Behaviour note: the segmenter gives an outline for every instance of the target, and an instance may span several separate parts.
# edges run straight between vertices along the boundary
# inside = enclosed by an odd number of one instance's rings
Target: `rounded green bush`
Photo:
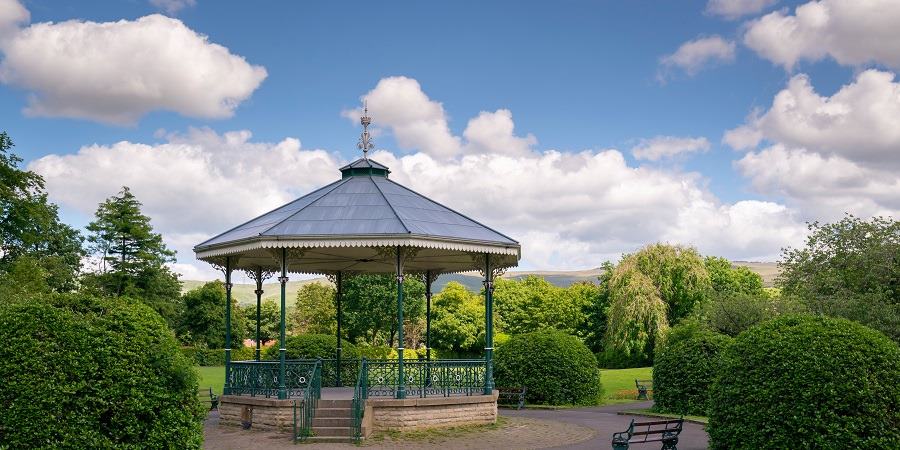
[[[712,447],[721,449],[778,448],[900,448],[900,347],[881,333],[850,320],[804,315],[791,315],[775,319],[749,329],[739,335],[723,355],[721,369],[712,387],[708,430]]]
[[[192,365],[182,354],[174,336],[161,316],[139,301],[127,299],[102,299],[79,295],[57,295],[43,298],[31,298],[0,306],[0,380],[0,448],[199,448],[203,442],[202,422],[207,412],[197,398],[198,380]]]
[[[598,402],[601,392],[600,376],[595,355],[577,338],[559,331],[538,331],[525,334],[511,336],[507,342],[496,351],[495,364],[495,385],[506,387],[526,386],[526,397],[529,402],[557,405],[563,404],[592,405]]]
[[[318,358],[327,359],[331,359],[336,357],[337,347],[337,340],[336,336],[327,334],[301,334],[286,337],[285,359],[314,359]],[[347,358],[357,358],[361,355],[355,346],[346,340],[342,340],[342,357]],[[265,349],[263,359],[279,359],[279,347],[277,343]]]
[[[721,353],[731,344],[732,338],[711,331],[693,323],[686,323],[672,328],[664,340],[656,347],[653,371],[653,395],[655,406],[659,411],[690,415],[707,416],[708,410],[710,388],[719,369]]]

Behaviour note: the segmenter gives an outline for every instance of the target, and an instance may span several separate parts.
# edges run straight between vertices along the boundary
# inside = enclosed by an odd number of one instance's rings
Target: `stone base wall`
[[[405,431],[465,425],[474,425],[495,423],[497,418],[497,391],[490,395],[460,397],[420,398],[399,400],[395,399],[368,399],[367,404],[367,415],[371,410],[371,430],[380,431],[392,430]]]
[[[283,432],[291,432],[293,428],[293,400],[282,400],[229,395],[222,395],[219,401],[218,409],[220,417],[219,426],[240,427],[244,426],[245,422],[249,422],[251,430],[259,430]]]

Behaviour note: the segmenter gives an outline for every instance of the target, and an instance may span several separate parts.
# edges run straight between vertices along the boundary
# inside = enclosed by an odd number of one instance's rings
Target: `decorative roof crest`
[[[358,148],[362,150],[364,155],[364,158],[367,159],[367,152],[374,147],[370,134],[367,129],[371,122],[371,119],[368,115],[367,104],[367,100],[364,104],[364,115],[359,119],[363,127],[363,131],[358,144]]]

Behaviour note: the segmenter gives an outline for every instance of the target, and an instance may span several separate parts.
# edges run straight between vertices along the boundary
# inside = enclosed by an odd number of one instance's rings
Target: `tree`
[[[498,316],[496,327],[500,331],[512,334],[518,334],[547,329],[554,329],[582,337],[587,333],[587,317],[585,312],[593,304],[597,302],[600,294],[598,287],[590,283],[577,283],[567,288],[558,287],[538,276],[528,276],[520,281],[505,279],[496,279],[494,295],[495,309]]]
[[[597,285],[591,302],[587,303],[583,311],[585,316],[584,324],[578,335],[583,337],[586,345],[595,353],[601,353],[603,349],[603,341],[606,331],[610,303],[609,296],[609,281],[612,275],[614,268],[613,264],[608,261],[601,265],[601,273],[598,278],[599,285]]]
[[[81,265],[81,260],[85,253],[82,247],[82,237],[79,232],[58,220],[58,207],[48,201],[43,178],[34,172],[21,170],[18,166],[23,160],[10,152],[14,144],[6,132],[0,132],[0,274],[8,272],[20,257],[27,256],[37,262],[49,287],[58,292],[74,290]]]
[[[209,348],[225,348],[225,334],[226,330],[225,319],[226,294],[224,284],[217,280],[205,284],[189,291],[183,295],[183,302],[184,308],[181,318],[180,334],[184,336],[190,336],[191,344],[205,346]],[[240,314],[236,299],[232,297],[232,347],[240,347],[241,340],[246,336],[247,322],[243,314]]]
[[[808,236],[805,247],[784,250],[779,266],[781,273],[777,281],[784,295],[795,296],[805,303],[812,312],[848,318],[882,331],[896,341],[900,341],[900,221],[885,217],[875,217],[868,221],[847,214],[841,221],[830,224],[810,223]]]
[[[112,196],[98,206],[95,220],[88,225],[90,250],[99,260],[98,272],[86,277],[92,287],[107,295],[116,296],[125,295],[141,299],[162,315],[173,328],[177,323],[179,312],[179,299],[181,286],[176,275],[165,265],[175,261],[175,252],[166,247],[160,234],[154,232],[149,218],[141,213],[141,204],[126,186],[116,196]]]
[[[484,342],[485,318],[483,298],[471,292],[458,282],[449,282],[440,293],[433,297],[431,347],[456,352],[479,352],[478,344]]]
[[[721,257],[709,256],[704,259],[704,263],[709,275],[713,291],[717,293],[728,294],[745,294],[753,296],[764,296],[764,288],[762,279],[760,275],[743,266],[733,266],[730,261]]]
[[[294,309],[290,319],[291,329],[294,334],[304,333],[323,334],[335,334],[337,325],[336,310],[335,287],[321,283],[315,282],[305,284],[299,289]]]
[[[280,335],[280,309],[277,303],[272,299],[261,301],[260,308],[260,343],[265,344],[270,341],[278,339]],[[256,304],[251,304],[242,307],[242,313],[246,327],[245,337],[251,339],[256,339]]]
[[[343,320],[349,340],[354,343],[364,341],[374,345],[386,343],[393,347],[397,332],[396,325],[397,302],[396,279],[394,275],[357,275],[345,278],[342,292],[343,296]],[[404,280],[404,321],[407,328],[411,326],[419,327],[425,311],[424,286],[423,281],[407,275]]]
[[[694,307],[704,299],[711,289],[710,277],[702,259],[695,249],[674,245],[652,244],[633,254],[625,256],[614,270],[609,280],[610,305],[604,346],[607,352],[621,354],[628,358],[651,360],[656,338],[693,311]]]

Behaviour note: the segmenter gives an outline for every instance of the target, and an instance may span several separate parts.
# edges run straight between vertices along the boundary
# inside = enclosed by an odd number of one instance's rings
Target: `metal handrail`
[[[362,423],[365,407],[365,403],[368,397],[368,393],[367,362],[366,358],[362,358],[360,364],[360,368],[354,393],[352,405],[352,436],[355,441],[359,442],[362,437]]]
[[[300,412],[298,415],[298,404],[297,400],[293,400],[293,432],[294,442],[303,441],[312,436],[311,428],[318,402],[321,397],[321,386],[322,382],[321,371],[321,362],[316,360],[310,380],[300,405]]]
[[[404,361],[404,384],[407,397],[457,396],[483,395],[487,368],[483,359],[471,359],[469,360],[444,360],[424,361],[412,360]],[[399,386],[399,363],[395,360],[389,361],[369,361],[366,366],[367,388],[367,396],[396,396]]]

